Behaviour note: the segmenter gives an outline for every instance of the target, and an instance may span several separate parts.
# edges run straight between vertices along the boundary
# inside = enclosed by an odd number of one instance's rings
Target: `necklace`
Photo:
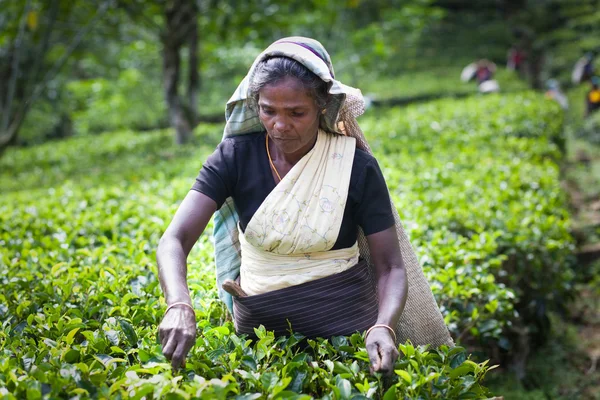
[[[269,161],[271,166],[273,170],[277,176],[279,180],[280,183],[282,179],[275,166],[270,155],[269,147],[268,144],[268,140],[269,136],[270,135],[266,134],[266,149]]]

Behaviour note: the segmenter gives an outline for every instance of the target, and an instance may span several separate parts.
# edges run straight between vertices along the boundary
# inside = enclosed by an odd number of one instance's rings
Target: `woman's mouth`
[[[274,140],[283,141],[287,141],[294,140],[293,138],[289,138],[283,137],[272,136],[273,141]]]

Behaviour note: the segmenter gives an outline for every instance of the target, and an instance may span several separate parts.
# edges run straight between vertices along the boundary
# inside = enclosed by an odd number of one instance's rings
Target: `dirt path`
[[[595,175],[595,164],[600,165],[600,154],[594,151],[594,145],[588,149],[578,148],[564,166],[563,173],[564,179],[563,183],[568,193],[572,209],[573,227],[572,232],[577,244],[577,282],[574,288],[574,295],[567,308],[566,323],[572,325],[576,332],[576,349],[584,358],[576,357],[579,361],[576,367],[585,375],[584,382],[590,381],[591,387],[600,387],[598,380],[600,367],[598,363],[600,356],[600,279],[599,275],[600,269],[600,185],[596,186],[593,182],[598,182],[599,177]],[[598,398],[600,389],[585,393],[585,398]]]

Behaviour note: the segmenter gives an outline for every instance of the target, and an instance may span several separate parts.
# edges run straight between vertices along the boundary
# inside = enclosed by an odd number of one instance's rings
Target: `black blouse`
[[[219,209],[228,197],[232,197],[239,217],[242,231],[246,228],[252,217],[269,193],[275,188],[276,184],[272,174],[265,146],[265,132],[236,136],[223,140],[204,164],[197,177],[192,189],[200,192],[215,200]],[[349,193],[338,238],[332,250],[350,247],[356,242],[358,225],[368,235],[382,231],[395,224],[385,180],[375,158],[362,150],[356,148],[351,174]]]

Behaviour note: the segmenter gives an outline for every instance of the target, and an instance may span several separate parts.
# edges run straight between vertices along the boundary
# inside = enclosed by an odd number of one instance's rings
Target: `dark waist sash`
[[[239,334],[247,334],[254,337],[254,329],[262,324],[268,330],[273,330],[276,335],[288,335],[290,326],[295,331],[309,337],[327,337],[339,335],[349,335],[355,332],[367,330],[376,322],[378,314],[378,303],[373,283],[370,276],[367,263],[363,260],[346,271],[302,284],[257,295],[245,297],[234,297],[233,307],[235,328]]]

